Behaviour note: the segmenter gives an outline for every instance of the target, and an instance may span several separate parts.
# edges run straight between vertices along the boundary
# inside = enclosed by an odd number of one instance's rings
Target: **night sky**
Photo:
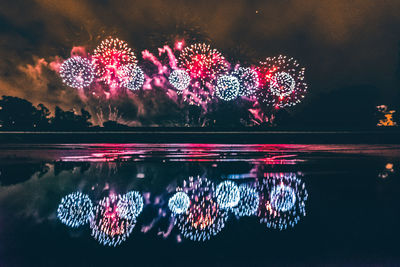
[[[323,1],[319,0],[243,1],[166,1],[78,0],[68,1],[40,0],[35,1],[15,0],[3,0],[0,5],[0,28],[1,32],[0,47],[0,95],[11,95],[27,99],[36,105],[42,103],[52,109],[57,105],[65,109],[78,109],[87,105],[78,96],[76,90],[64,86],[50,64],[58,57],[64,59],[70,57],[72,47],[82,47],[91,52],[101,40],[109,36],[114,36],[126,41],[138,54],[145,49],[153,51],[165,44],[173,45],[174,39],[184,37],[187,43],[203,39],[219,50],[230,60],[255,63],[269,56],[284,54],[295,58],[306,67],[306,78],[309,85],[309,92],[304,102],[288,111],[292,117],[307,124],[318,123],[325,119],[335,122],[348,113],[356,113],[359,117],[381,103],[396,109],[400,106],[399,82],[400,72],[399,56],[400,52],[400,1],[396,0],[339,0]]]

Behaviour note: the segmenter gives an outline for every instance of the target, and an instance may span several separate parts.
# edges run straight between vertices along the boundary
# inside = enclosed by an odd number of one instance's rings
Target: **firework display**
[[[186,89],[189,86],[191,79],[188,73],[184,70],[175,70],[170,74],[169,79],[169,83],[174,86],[177,90],[182,91]]]
[[[259,194],[256,188],[255,187],[248,184],[241,184],[239,187],[240,196],[240,200],[237,205],[233,210],[234,214],[241,217],[244,216],[252,216],[257,214],[257,212],[259,204]]]
[[[174,46],[164,45],[158,49],[158,54],[145,50],[141,51],[141,62],[139,67],[136,55],[127,43],[117,38],[109,37],[101,42],[87,58],[76,56],[66,60],[60,67],[59,74],[65,84],[71,87],[79,89],[79,97],[86,102],[93,98],[100,99],[107,101],[127,96],[125,88],[137,93],[135,97],[129,94],[127,100],[135,99],[132,104],[137,106],[139,100],[143,97],[143,103],[154,103],[145,98],[155,95],[138,93],[147,90],[157,90],[157,94],[162,92],[177,106],[194,112],[198,108],[191,108],[185,105],[194,105],[200,107],[200,115],[202,120],[191,120],[192,113],[181,117],[186,119],[185,126],[188,120],[202,125],[218,124],[221,120],[206,120],[206,112],[215,112],[214,107],[221,107],[213,104],[219,100],[230,101],[240,98],[237,102],[239,109],[247,109],[247,116],[242,112],[237,113],[245,115],[239,119],[241,124],[248,125],[273,124],[276,111],[282,108],[294,106],[302,101],[308,89],[305,80],[305,70],[295,59],[285,56],[268,57],[256,66],[248,65],[243,65],[239,62],[234,66],[217,50],[205,43],[191,43],[181,39],[176,41]]]
[[[136,219],[142,211],[143,209],[144,204],[142,195],[139,192],[135,191],[131,191],[122,196],[118,201],[117,205],[118,213],[120,217],[125,219],[132,220]]]
[[[190,202],[189,207],[185,213],[176,216],[176,223],[181,233],[184,237],[193,241],[205,241],[216,235],[223,229],[228,218],[227,212],[221,209],[217,201],[216,201],[214,184],[206,178],[197,177],[196,180],[192,176],[182,189],[177,188],[189,196]]]
[[[185,192],[177,192],[169,199],[168,204],[169,209],[175,214],[181,214],[187,211],[190,205],[190,200],[188,196]]]
[[[79,192],[74,192],[62,198],[57,210],[57,216],[60,221],[64,224],[70,227],[75,228],[84,225],[89,222],[89,221],[93,216],[93,206],[92,202],[88,196]]]
[[[94,67],[88,59],[77,56],[65,60],[60,68],[59,74],[65,84],[69,86],[74,88],[79,89],[90,86],[94,78]]]
[[[141,89],[144,83],[145,79],[144,73],[140,67],[130,64],[128,65],[123,67],[123,71],[124,73],[122,79],[121,77],[122,83],[121,81],[122,86],[123,86],[131,90],[137,90]]]
[[[133,51],[129,48],[127,43],[117,38],[109,38],[103,41],[102,41],[100,45],[95,49],[92,57],[96,72],[97,77],[101,80],[106,82],[110,87],[115,87],[119,86],[121,82],[125,79],[125,75],[124,66],[131,65],[135,66],[137,62],[136,57]]]
[[[238,203],[240,199],[240,194],[238,186],[233,182],[231,181],[224,181],[219,184],[216,189],[217,203],[218,201],[219,206],[223,209],[235,207]]]
[[[216,96],[221,99],[227,101],[234,100],[232,99],[238,98],[237,97],[239,93],[239,89],[240,85],[238,80],[235,76],[229,75],[223,75],[218,78],[217,82],[216,91]]]
[[[95,214],[93,218],[90,223],[90,226],[92,230],[92,235],[100,244],[110,246],[115,246],[119,245],[127,239],[131,233],[135,225],[136,221],[135,219],[130,219],[122,218],[119,212],[118,203],[123,198],[119,195],[111,195],[110,197],[106,197],[99,202],[95,209]]]
[[[258,76],[257,72],[251,68],[249,67],[240,67],[231,74],[236,77],[238,79],[239,83],[239,88],[238,95],[241,96],[250,97],[254,96],[255,93],[259,85]]]
[[[300,67],[299,63],[295,59],[280,55],[276,57],[268,57],[265,62],[260,62],[260,65],[257,69],[259,80],[259,88],[256,93],[258,101],[272,106],[278,108],[297,105],[305,96],[307,89],[307,85],[304,80],[305,68]]]
[[[289,227],[293,227],[300,221],[301,217],[306,216],[305,207],[305,203],[308,197],[308,194],[303,181],[299,179],[295,173],[272,173],[265,179],[261,180],[259,185],[261,193],[258,214],[261,223],[266,223],[267,227],[275,229],[283,230]]]

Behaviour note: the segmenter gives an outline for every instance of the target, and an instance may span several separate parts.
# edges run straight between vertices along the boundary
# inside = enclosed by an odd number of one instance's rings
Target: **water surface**
[[[247,266],[301,264],[400,264],[397,242],[400,236],[400,192],[399,181],[400,147],[393,145],[226,145],[204,144],[81,144],[25,145],[3,144],[0,150],[0,260],[2,266],[30,266],[34,265],[67,266],[137,265],[142,266]],[[177,192],[181,193],[175,202],[171,200]]]

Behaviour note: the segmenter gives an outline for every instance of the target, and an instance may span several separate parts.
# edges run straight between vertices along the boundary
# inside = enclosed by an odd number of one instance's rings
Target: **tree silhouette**
[[[39,104],[37,108],[32,105],[29,101],[16,97],[8,96],[3,96],[0,100],[0,123],[2,128],[9,130],[29,130],[41,128],[43,129],[49,127],[49,118],[50,112],[43,104]]]
[[[103,128],[109,130],[114,130],[129,129],[129,126],[122,124],[119,123],[115,121],[107,121],[103,123]]]
[[[62,130],[67,130],[69,131],[86,129],[92,125],[89,121],[91,117],[90,113],[84,109],[82,107],[81,111],[81,115],[77,115],[74,111],[65,111],[60,108],[61,107],[56,106],[55,110],[55,114],[54,118],[51,119],[53,129]]]

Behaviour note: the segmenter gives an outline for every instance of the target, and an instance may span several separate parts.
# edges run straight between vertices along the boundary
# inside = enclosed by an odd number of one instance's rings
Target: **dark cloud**
[[[399,24],[400,2],[396,0],[377,1],[353,0],[333,0],[329,1],[311,0],[255,1],[244,0],[232,1],[210,1],[156,0],[138,1],[116,0],[112,1],[78,0],[55,1],[49,0],[24,1],[20,0],[5,0],[0,6],[0,29],[2,37],[0,41],[0,94],[24,97],[36,104],[42,103],[54,109],[55,104],[67,109],[73,108],[78,109],[85,106],[77,92],[62,85],[50,65],[58,57],[67,58],[74,46],[83,46],[90,52],[102,38],[112,35],[125,40],[138,51],[155,48],[173,40],[175,36],[211,41],[213,45],[229,56],[256,62],[266,57],[282,53],[295,57],[307,67],[307,79],[310,84],[310,99],[319,99],[325,92],[365,84],[379,89],[378,103],[391,104],[399,100],[399,87],[398,74],[400,30]],[[137,106],[132,112],[135,116],[148,107],[136,99]],[[362,96],[354,102],[363,100]]]

